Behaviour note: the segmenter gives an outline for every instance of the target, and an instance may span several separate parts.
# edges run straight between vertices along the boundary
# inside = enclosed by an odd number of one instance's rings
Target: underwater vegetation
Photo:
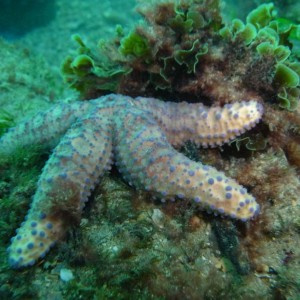
[[[218,1],[183,1],[178,5],[165,1],[155,7],[144,5],[138,10],[145,19],[145,24],[139,25],[126,35],[121,27],[116,28],[117,37],[112,41],[100,41],[97,48],[93,50],[85,44],[79,36],[72,37],[80,45],[77,57],[68,57],[61,68],[66,82],[79,91],[83,99],[95,98],[109,92],[116,92],[134,96],[142,95],[151,96],[162,96],[172,99],[190,99],[211,104],[219,105],[240,99],[255,99],[263,101],[271,109],[277,106],[287,111],[297,110],[300,95],[299,80],[300,69],[299,54],[300,27],[292,22],[276,16],[274,4],[263,4],[248,14],[245,23],[238,19],[234,19],[229,24],[223,25]],[[246,137],[237,141],[237,148],[242,143],[250,150],[266,148],[266,142],[277,143],[277,141],[264,138],[264,131],[260,131],[254,138]],[[274,135],[284,138],[281,145],[290,144],[286,141],[294,129],[289,127],[290,121],[285,122],[284,129],[278,128],[273,120],[265,127],[276,128]],[[281,110],[275,110],[284,121],[290,114]],[[287,150],[292,157],[296,151],[290,151],[288,145]]]
[[[225,22],[220,9],[220,1],[213,0],[159,1],[143,2],[138,10],[145,20],[130,31],[118,26],[115,37],[92,45],[76,34],[73,38],[79,47],[76,55],[70,56],[63,63],[62,70],[66,84],[79,91],[81,100],[89,100],[112,92],[135,96],[153,97],[165,100],[200,102],[212,107],[253,99],[265,108],[261,123],[228,145],[213,149],[199,149],[192,143],[185,144],[180,150],[193,160],[214,166],[246,187],[260,205],[261,211],[258,217],[245,223],[215,216],[199,209],[196,204],[182,201],[160,203],[151,201],[148,193],[130,188],[115,168],[97,185],[83,214],[79,228],[72,229],[54,251],[32,268],[19,271],[10,270],[6,262],[0,265],[1,293],[7,297],[43,297],[45,292],[35,286],[46,283],[51,286],[51,295],[58,295],[63,299],[86,298],[129,299],[219,299],[297,299],[300,292],[300,238],[300,184],[299,179],[300,167],[299,46],[300,34],[296,19],[287,20],[285,15],[278,15],[278,8],[272,3],[264,3],[248,13],[244,21],[237,19]],[[11,162],[1,158],[1,230],[2,234],[1,257],[6,258],[5,249],[14,230],[25,215],[39,173],[49,154],[48,150],[32,148],[27,154],[19,151]],[[0,129],[14,126],[14,115],[3,113],[0,117]],[[66,267],[73,271],[74,279],[66,283],[60,280],[60,270]]]
[[[297,52],[292,54],[294,41],[299,41],[300,35],[299,26],[276,17],[273,4],[264,4],[250,13],[247,17],[245,25],[240,19],[235,19],[229,24],[223,27],[220,11],[206,9],[207,5],[218,6],[217,0],[214,4],[201,1],[189,3],[175,8],[173,3],[165,3],[156,7],[156,11],[149,12],[144,6],[139,10],[146,20],[146,25],[138,26],[126,35],[121,27],[117,27],[117,38],[111,42],[101,41],[94,52],[85,45],[78,35],[73,38],[79,45],[79,55],[73,58],[68,58],[63,65],[63,72],[68,83],[80,91],[83,99],[101,95],[107,91],[119,92],[135,96],[144,93],[150,96],[154,96],[158,93],[178,98],[182,95],[190,99],[198,100],[213,97],[217,103],[225,103],[227,99],[265,98],[270,102],[276,101],[280,106],[293,111],[297,106],[299,95],[299,63],[295,59]],[[166,38],[160,40],[161,35]]]
[[[280,15],[284,15],[285,17],[291,21],[299,23],[300,19],[299,12],[298,14],[299,6],[299,1],[295,0],[281,0],[283,1],[277,0],[272,1],[268,0],[266,1],[260,0],[256,0],[254,1],[257,5],[265,3],[274,3]]]

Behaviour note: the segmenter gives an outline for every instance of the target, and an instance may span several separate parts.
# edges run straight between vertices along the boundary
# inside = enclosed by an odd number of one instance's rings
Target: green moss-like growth
[[[293,111],[297,109],[299,102],[300,93],[300,89],[299,88],[295,88],[287,89],[283,87],[284,88],[279,89],[278,98],[279,102],[279,106],[290,111]]]
[[[236,41],[242,42],[246,45],[250,44],[255,37],[256,37],[257,33],[256,27],[250,23],[247,23],[245,26],[242,21],[238,19],[234,19],[231,26],[230,27],[226,26],[224,27],[219,31],[220,35],[226,39],[230,39]]]
[[[280,107],[290,110],[296,109],[298,100],[295,92],[299,87],[299,77],[300,73],[293,69],[292,65],[299,64],[295,59],[296,56],[293,45],[298,38],[298,32],[300,27],[285,19],[281,18],[276,19],[276,15],[273,3],[263,4],[248,14],[245,26],[241,20],[233,20],[232,24],[221,29],[220,33],[225,39],[230,40],[236,44],[237,41],[243,41],[250,48],[246,50],[253,57],[253,61],[257,60],[254,49],[259,55],[258,61],[262,64],[269,65],[270,74],[266,74],[268,77],[268,82],[264,82],[264,86],[258,87],[269,91],[269,97],[274,97],[273,95],[276,94],[277,101]],[[248,26],[251,28],[255,27],[257,31],[251,29],[251,38],[244,34],[239,33]]]
[[[286,65],[282,63],[281,63],[276,66],[276,71],[274,77],[274,82],[277,86],[281,87],[294,88],[298,86],[299,84],[299,75]]]
[[[256,9],[254,10],[249,13],[246,20],[247,22],[252,24],[258,29],[266,27],[270,22],[273,18],[273,15],[274,5],[271,3],[267,4],[263,4],[261,5]]]
[[[99,58],[89,49],[78,35],[74,35],[73,39],[79,46],[78,51],[78,55],[73,58],[68,56],[63,63],[61,69],[65,80],[69,85],[69,86],[78,90],[85,99],[96,97],[104,94],[110,91],[116,91],[118,87],[121,77],[130,72],[130,69],[108,60],[103,57]]]
[[[112,41],[101,42],[97,50],[90,50],[80,38],[75,39],[79,45],[78,57],[68,58],[63,65],[62,71],[67,82],[73,87],[80,91],[83,98],[89,98],[109,92],[120,92],[132,95],[139,95],[142,90],[149,95],[163,90],[171,95],[176,84],[175,82],[179,83],[177,90],[184,88],[181,78],[185,76],[195,77],[201,60],[209,51],[209,44],[207,40],[217,30],[221,28],[221,18],[219,8],[219,1],[204,0],[206,1],[180,1],[176,4],[171,1],[163,1],[152,6],[139,7],[139,12],[145,17],[145,24],[139,25],[125,36],[123,28],[117,27],[116,38]]]
[[[82,98],[91,98],[110,92],[118,92],[134,96],[142,94],[156,96],[162,92],[172,98],[188,97],[197,100],[212,98],[218,103],[224,103],[231,99],[243,99],[252,98],[255,93],[259,97],[263,96],[268,101],[275,99],[280,107],[291,110],[297,107],[295,88],[299,88],[299,73],[292,65],[297,64],[295,46],[299,37],[299,26],[282,18],[276,18],[276,11],[272,3],[261,5],[248,14],[245,23],[238,18],[226,25],[222,24],[219,1],[194,1],[161,1],[152,6],[145,5],[138,8],[145,22],[136,26],[129,34],[124,34],[123,28],[117,27],[115,40],[102,42],[93,51],[78,37],[74,38],[79,45],[77,57],[67,59],[62,67],[66,81],[73,87],[80,91]]]
[[[187,72],[190,73],[194,73],[196,72],[196,68],[199,61],[200,57],[206,54],[208,50],[208,48],[207,44],[201,45],[200,44],[199,40],[195,40],[191,48],[186,50],[179,50],[175,51],[174,56],[175,61],[180,65],[185,64],[187,68]]]
[[[261,151],[266,149],[267,145],[267,139],[261,134],[257,134],[251,137],[240,137],[230,143],[235,145],[238,151],[240,151],[242,147],[244,147],[249,150],[252,151]]]
[[[92,58],[85,54],[82,54],[78,56],[73,60],[72,61],[70,65],[69,65],[71,70],[73,71],[75,75],[80,76],[84,76],[90,73],[94,67],[94,63],[92,59]]]
[[[14,118],[12,114],[3,109],[1,110],[0,111],[0,136],[5,133],[7,129],[14,126],[15,124]]]
[[[119,51],[124,55],[132,55],[136,57],[145,57],[145,58],[151,53],[150,48],[147,39],[134,32],[129,33],[126,37],[125,37],[121,40],[121,44],[119,48]]]
[[[173,31],[179,34],[185,34],[190,32],[193,28],[193,20],[191,19],[187,19],[184,15],[182,16],[181,14],[177,14],[177,15],[169,20],[168,24]]]

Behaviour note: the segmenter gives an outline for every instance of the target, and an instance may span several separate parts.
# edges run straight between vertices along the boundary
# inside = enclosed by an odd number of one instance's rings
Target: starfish
[[[259,206],[252,195],[234,180],[214,168],[191,160],[171,147],[178,147],[189,140],[205,147],[214,147],[227,142],[256,125],[262,117],[263,111],[262,105],[255,101],[240,102],[219,107],[208,108],[201,104],[163,102],[156,99],[139,97],[134,99],[127,96],[112,94],[89,101],[74,102],[70,104],[58,104],[9,130],[0,140],[0,154],[9,156],[16,148],[41,143],[51,147],[55,147],[41,174],[31,206],[25,220],[17,231],[8,250],[10,265],[15,268],[33,265],[38,259],[43,257],[56,242],[61,239],[72,221],[80,219],[82,210],[92,191],[104,173],[111,168],[113,161],[126,181],[138,188],[154,192],[164,199],[180,198],[193,200],[203,207],[215,213],[246,221],[259,213]]]

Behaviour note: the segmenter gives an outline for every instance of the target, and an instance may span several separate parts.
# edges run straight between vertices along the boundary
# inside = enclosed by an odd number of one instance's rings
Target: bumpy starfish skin
[[[177,197],[193,200],[211,211],[246,221],[258,213],[259,207],[252,195],[234,180],[226,177],[224,173],[218,171],[214,168],[192,161],[174,149],[171,145],[179,146],[189,139],[202,146],[214,146],[227,142],[255,125],[261,118],[263,111],[262,106],[254,101],[237,103],[223,107],[206,108],[201,104],[193,104],[164,102],[150,98],[132,98],[125,96],[112,94],[92,101],[76,102],[66,105],[57,105],[10,130],[0,139],[0,151],[8,156],[17,147],[40,143],[52,146],[57,145],[44,168],[39,180],[37,190],[34,196],[30,210],[8,249],[10,264],[16,268],[34,264],[38,258],[43,257],[54,243],[63,236],[71,221],[80,220],[81,211],[91,192],[105,171],[109,169],[113,161],[128,182],[136,187],[158,193],[163,199]]]

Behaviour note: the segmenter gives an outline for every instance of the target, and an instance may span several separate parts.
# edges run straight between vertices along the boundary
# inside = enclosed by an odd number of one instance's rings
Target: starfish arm
[[[138,97],[134,100],[136,106],[150,113],[155,119],[166,134],[169,141],[173,146],[179,146],[189,140],[197,144],[205,147],[209,146],[211,147],[221,145],[227,142],[255,126],[261,119],[263,112],[263,108],[261,104],[255,101],[239,102],[232,104],[226,104],[223,108],[219,107],[215,107],[209,108],[200,103],[195,104],[191,104],[184,102],[179,103],[167,102],[163,102],[155,99]]]
[[[25,220],[17,231],[17,235],[12,239],[12,243],[9,249],[9,261],[12,266],[16,268],[34,264],[38,258],[43,257],[54,243],[62,237],[71,221],[79,221],[82,209],[89,196],[91,191],[99,178],[106,170],[110,168],[112,151],[111,123],[109,118],[93,114],[92,113],[83,119],[78,119],[68,131],[56,148],[47,163],[38,182],[38,187],[33,199],[32,205]]]
[[[120,95],[108,95],[86,102],[77,102],[66,106],[58,105],[9,131],[0,140],[0,153],[9,154],[18,146],[40,143],[51,145],[61,139],[44,168],[29,212],[8,249],[10,264],[15,268],[34,264],[37,259],[44,256],[50,248],[65,232],[72,220],[79,221],[82,209],[99,178],[112,164],[112,151],[115,156],[116,165],[127,180],[136,187],[154,192],[165,198],[179,197],[193,200],[199,203],[206,209],[235,218],[246,220],[256,215],[260,209],[254,198],[239,184],[214,168],[190,160],[175,150],[170,144],[179,145],[189,139],[205,146],[213,146],[225,142],[253,126],[262,116],[262,106],[254,101],[224,106],[224,108],[207,108],[200,104],[181,104],[167,103],[154,99],[139,98],[135,99]]]
[[[53,145],[57,144],[60,138],[75,121],[81,115],[87,112],[90,107],[90,103],[86,101],[87,102],[76,102],[69,104],[60,104],[56,105],[44,112],[39,113],[31,119],[23,122],[14,127],[9,129],[7,133],[0,138],[0,154],[9,154],[14,151],[18,147],[25,147],[34,144]]]
[[[248,193],[245,188],[241,186],[234,180],[228,177],[223,173],[218,171],[214,168],[192,161],[172,148],[168,141],[166,136],[160,129],[154,119],[150,116],[137,109],[132,108],[130,112],[120,114],[117,123],[116,137],[117,143],[115,149],[115,158],[120,170],[124,175],[127,180],[137,187],[158,193],[163,197],[168,198],[172,198],[176,196],[180,198],[191,199],[212,211],[245,221],[257,214],[260,209],[253,196]]]

